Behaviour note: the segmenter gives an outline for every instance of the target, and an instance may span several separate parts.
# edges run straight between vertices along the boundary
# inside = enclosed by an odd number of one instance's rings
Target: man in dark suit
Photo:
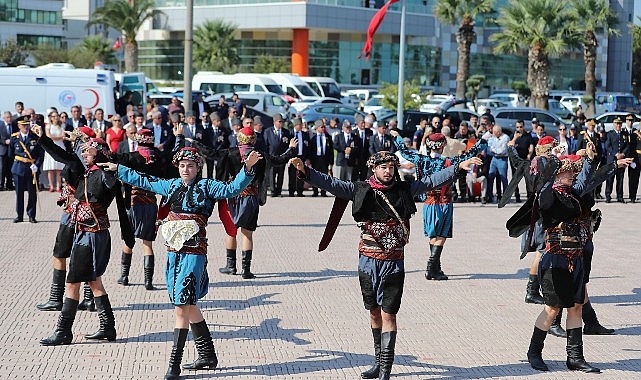
[[[229,135],[232,132],[221,127],[221,121],[219,116],[217,113],[213,113],[209,116],[211,123],[206,129],[203,122],[203,144],[210,148],[218,152],[224,149],[228,149],[230,146]],[[218,156],[208,157],[206,158],[207,168],[207,178],[214,178],[214,166],[216,169],[215,179],[223,181],[225,180],[222,176],[223,172],[222,165],[222,160],[220,160]]]
[[[633,163],[628,168],[628,178],[629,198],[631,203],[636,203],[636,198],[639,182],[641,168],[639,165],[639,146],[641,146],[641,141],[638,140],[641,138],[641,133],[638,129],[634,128],[634,123],[636,118],[634,114],[627,114],[624,129],[628,135],[629,147],[626,158],[633,158]]]
[[[334,163],[333,143],[330,135],[326,131],[326,126],[322,120],[316,120],[314,126],[316,131],[317,132],[310,137],[309,150],[309,154],[312,168],[322,173],[327,174]],[[313,197],[317,197],[319,192],[317,187],[313,187]],[[320,194],[322,197],[326,197],[326,191],[321,189]]]
[[[172,127],[163,122],[163,117],[161,111],[153,111],[151,120],[145,125],[145,129],[151,130],[154,138],[154,147],[158,149],[163,155],[171,155],[175,144],[175,138]]]
[[[9,190],[14,190],[13,181],[11,173],[11,169],[13,162],[10,158],[9,152],[10,140],[12,133],[14,133],[13,127],[12,116],[11,112],[5,111],[3,114],[3,118],[0,122],[0,191]]]
[[[309,154],[309,143],[310,138],[307,132],[302,131],[303,124],[301,118],[293,118],[293,125],[292,138],[297,138],[298,140],[295,157],[300,158],[306,165],[310,165]],[[288,191],[290,197],[304,197],[303,191],[304,189],[304,180],[298,178],[296,174],[297,170],[293,165],[290,165],[288,169]]]
[[[71,106],[70,116],[66,122],[66,130],[71,131],[78,128],[82,126],[87,126],[87,122],[81,112],[81,107],[77,105]]]
[[[264,130],[264,124],[260,115],[256,115],[253,120],[253,126],[256,137],[256,141],[255,146],[256,149],[263,152],[267,151],[267,147],[263,132]]]
[[[196,124],[196,114],[194,111],[190,111],[185,114],[186,122],[183,126],[183,134],[185,139],[190,138],[197,141],[202,143],[203,139],[204,131],[201,125]],[[188,141],[185,141],[185,146],[189,147],[192,144]]]
[[[137,132],[135,125],[129,124],[125,131],[127,137],[123,141],[119,143],[117,150],[117,154],[129,153],[137,151],[137,142],[135,137]]]
[[[232,120],[239,117],[235,108],[233,107],[229,107],[227,108],[228,114],[227,112],[226,118],[221,120],[221,124],[222,128],[225,128],[231,130],[232,128]]]
[[[279,113],[278,113],[273,116],[274,127],[266,130],[263,136],[266,144],[268,153],[273,156],[279,156],[285,153],[289,148],[289,142],[291,138],[291,134],[289,130],[283,127],[284,121]],[[282,164],[278,164],[270,165],[270,187],[272,191],[272,197],[279,197],[281,194],[284,177],[285,162]]]
[[[391,136],[385,133],[386,129],[384,123],[380,122],[377,126],[377,133],[372,135],[370,138],[369,148],[369,152],[370,156],[375,154],[381,151],[389,151],[393,153],[396,149]]]
[[[196,101],[194,102],[192,106],[192,110],[195,111],[199,119],[201,117],[203,113],[207,113],[208,116],[211,112],[211,108],[208,102],[203,101],[203,98],[202,93],[197,93]]]
[[[369,150],[369,146],[370,138],[373,133],[371,129],[365,127],[365,123],[364,118],[360,115],[356,115],[356,124],[358,128],[353,132],[354,140],[354,148],[350,156],[354,155],[354,164],[352,174],[352,181],[362,181],[367,179],[368,175],[367,161],[370,157]]]
[[[607,159],[608,164],[617,160],[622,159],[628,156],[629,144],[629,137],[626,131],[622,129],[622,120],[617,117],[613,122],[613,129],[607,133],[605,147],[606,147]],[[616,178],[616,190],[617,202],[621,203],[625,203],[623,196],[623,180],[625,168],[617,168],[614,176],[610,176],[606,181],[605,195],[607,204],[611,202],[611,195],[613,188],[614,181]]]
[[[99,131],[102,133],[96,136],[105,139],[105,131],[111,127],[112,123],[104,118],[104,110],[101,108],[97,108],[94,113],[94,119],[89,126],[89,127],[95,131]]]
[[[30,131],[30,121],[28,116],[18,119],[19,131],[12,134],[10,139],[9,154],[14,160],[11,170],[15,186],[16,198],[16,210],[17,216],[13,221],[14,223],[23,222],[24,206],[24,190],[28,190],[27,214],[30,223],[37,223],[36,219],[37,185],[37,171],[42,165],[44,158],[44,150],[38,143],[38,136]]]
[[[335,134],[333,140],[333,146],[337,153],[335,163],[335,171],[334,175],[338,178],[345,181],[351,181],[354,158],[355,156],[351,155],[351,152],[354,147],[354,138],[352,134],[351,124],[348,120],[344,120],[342,127],[342,132]]]

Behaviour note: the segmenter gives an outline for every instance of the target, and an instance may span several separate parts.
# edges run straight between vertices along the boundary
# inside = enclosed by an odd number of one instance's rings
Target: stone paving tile
[[[317,253],[317,247],[333,198],[283,198],[271,198],[262,210],[254,242],[254,281],[218,274],[218,268],[224,264],[223,230],[214,217],[208,227],[210,290],[201,304],[221,361],[218,370],[210,372],[183,372],[186,379],[228,378],[241,379],[356,379],[373,360],[367,312],[363,310],[356,274],[358,231],[349,215],[345,215],[327,252]],[[422,234],[421,204],[412,224],[412,237],[406,253],[406,286],[398,320],[399,330],[394,379],[581,379],[594,377],[569,371],[565,367],[565,340],[549,336],[543,354],[552,372],[539,374],[528,366],[525,356],[533,323],[541,307],[522,302],[531,257],[518,261],[519,240],[508,238],[503,224],[519,205],[510,204],[504,209],[476,204],[456,205],[454,239],[448,240],[443,253],[443,269],[451,278],[445,282],[426,281],[423,276],[429,246]],[[51,275],[51,252],[60,217],[54,194],[39,193],[38,225],[10,223],[14,216],[14,193],[0,191],[0,356],[0,379],[140,379],[163,378],[172,344],[173,309],[168,303],[163,273],[165,256],[161,240],[156,242],[156,291],[144,291],[140,245],[135,247],[129,288],[115,284],[120,272],[120,235],[112,208],[112,258],[104,280],[114,309],[118,339],[114,342],[90,342],[82,336],[98,328],[96,313],[78,312],[72,346],[41,347],[37,340],[52,334],[58,313],[38,312],[34,305],[47,299]],[[593,276],[588,289],[602,324],[618,329],[616,336],[584,336],[586,359],[604,370],[599,379],[641,379],[641,275],[638,225],[641,205],[598,204],[605,214],[601,229],[596,235]],[[186,347],[184,362],[194,360],[196,354],[191,336]]]

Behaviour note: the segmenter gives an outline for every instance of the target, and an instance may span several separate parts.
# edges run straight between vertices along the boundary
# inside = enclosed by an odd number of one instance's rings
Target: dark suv
[[[453,107],[442,113],[431,113],[409,110],[404,112],[404,123],[397,123],[401,136],[411,138],[416,130],[422,118],[426,118],[429,123],[434,116],[439,116],[442,120],[444,116],[450,116],[451,123],[453,127],[451,132],[455,133],[461,121],[469,121],[472,116],[480,116],[472,111],[462,108],[455,108]],[[396,113],[390,113],[378,119],[386,123],[393,118],[396,118]]]

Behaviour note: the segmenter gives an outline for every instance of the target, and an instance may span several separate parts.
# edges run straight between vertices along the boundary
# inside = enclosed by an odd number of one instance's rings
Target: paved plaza
[[[536,316],[543,307],[523,303],[531,255],[519,261],[519,240],[509,238],[503,224],[519,205],[511,204],[500,210],[494,204],[482,207],[479,203],[455,206],[454,239],[448,241],[443,252],[443,268],[450,281],[425,281],[423,274],[429,246],[422,232],[421,210],[412,220],[411,242],[406,250],[406,280],[403,301],[398,317],[399,329],[393,379],[641,379],[641,263],[640,204],[599,204],[605,218],[595,237],[595,253],[589,293],[602,324],[617,330],[616,336],[584,336],[586,360],[604,371],[600,376],[569,372],[565,367],[565,339],[548,336],[543,356],[552,371],[543,374],[530,368],[525,355]],[[348,211],[326,253],[316,251],[334,198],[309,198],[271,198],[261,212],[255,243],[253,272],[258,276],[252,280],[218,274],[218,268],[224,265],[223,229],[217,218],[211,218],[208,228],[210,289],[200,304],[212,333],[220,362],[217,370],[210,372],[183,372],[185,379],[227,378],[242,379],[356,379],[374,361],[368,313],[363,309],[356,272],[358,231]],[[146,291],[143,286],[143,263],[140,241],[135,247],[129,288],[115,284],[120,272],[120,234],[113,204],[111,262],[103,279],[114,309],[118,339],[113,342],[95,342],[83,338],[98,329],[97,313],[77,312],[72,346],[44,347],[37,342],[52,333],[59,313],[38,311],[34,305],[47,299],[51,277],[51,253],[60,214],[55,194],[39,192],[37,224],[11,222],[14,217],[14,192],[0,192],[0,367],[0,379],[161,379],[166,370],[173,337],[173,307],[169,304],[164,281],[165,254],[161,240],[155,242],[157,291]],[[194,360],[196,353],[190,334],[183,362]]]

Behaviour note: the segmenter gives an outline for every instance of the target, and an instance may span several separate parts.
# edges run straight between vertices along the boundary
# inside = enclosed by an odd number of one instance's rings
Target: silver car
[[[497,108],[491,112],[495,119],[495,124],[500,125],[505,133],[512,134],[514,133],[516,121],[521,120],[525,121],[525,127],[526,131],[531,131],[532,124],[531,121],[535,118],[539,123],[543,123],[547,135],[556,136],[558,135],[558,130],[554,124],[564,124],[566,123],[554,114],[546,110],[526,107],[504,107],[502,108]]]

